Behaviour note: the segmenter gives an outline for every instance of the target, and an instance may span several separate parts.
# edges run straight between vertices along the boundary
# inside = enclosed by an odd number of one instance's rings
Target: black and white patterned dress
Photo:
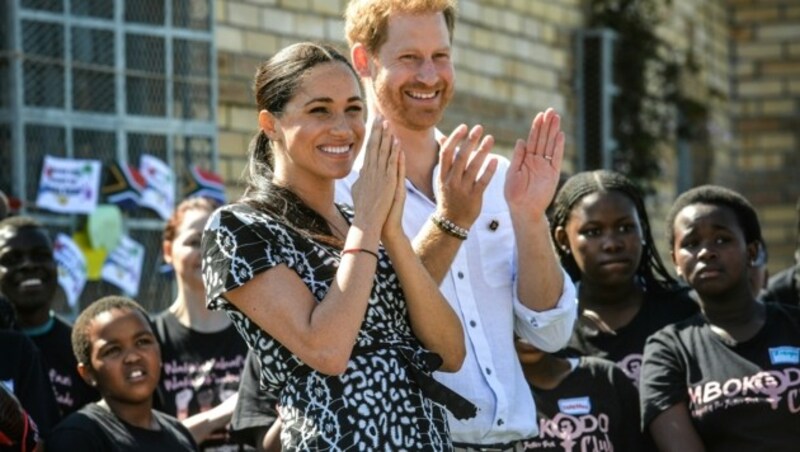
[[[208,222],[203,238],[203,270],[209,309],[224,309],[232,319],[239,332],[261,360],[261,383],[280,396],[282,426],[281,441],[285,450],[377,450],[439,451],[452,449],[444,409],[424,394],[418,381],[425,380],[432,370],[425,359],[431,357],[412,334],[402,291],[396,274],[384,250],[380,250],[380,258],[364,321],[358,334],[354,351],[345,372],[338,376],[327,376],[308,367],[286,348],[224,299],[225,292],[245,284],[258,273],[282,264],[296,272],[319,302],[323,299],[330,287],[340,262],[340,250],[307,238],[267,215],[242,204],[233,204],[216,211]],[[348,221],[352,221],[352,210],[339,206]]]

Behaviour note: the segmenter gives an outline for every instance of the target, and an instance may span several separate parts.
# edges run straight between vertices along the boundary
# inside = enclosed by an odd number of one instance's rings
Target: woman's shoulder
[[[204,241],[213,239],[224,244],[238,243],[242,242],[247,243],[260,242],[282,236],[285,241],[291,234],[292,229],[277,219],[271,214],[244,203],[238,202],[220,207],[210,216],[205,226]]]
[[[267,212],[258,209],[244,202],[234,202],[236,203],[227,204],[220,207],[213,212],[208,221],[206,227],[212,229],[229,219],[235,219],[244,224],[265,223],[275,221],[273,217]]]

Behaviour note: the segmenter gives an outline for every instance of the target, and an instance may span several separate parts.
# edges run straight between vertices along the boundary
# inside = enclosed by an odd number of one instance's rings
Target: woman
[[[235,443],[227,434],[226,426],[230,421],[247,352],[247,348],[229,318],[222,312],[208,310],[205,305],[205,290],[202,279],[200,246],[203,228],[209,217],[220,204],[207,198],[197,197],[185,200],[178,205],[164,229],[162,250],[165,261],[173,267],[177,284],[177,295],[173,304],[153,319],[156,334],[160,345],[163,364],[156,406],[159,410],[176,417],[189,429],[202,450],[216,450]]]
[[[85,382],[98,390],[103,399],[87,405],[58,424],[47,440],[47,451],[64,452],[84,451],[89,452],[112,452],[157,451],[172,452],[197,450],[190,432],[173,417],[152,409],[153,394],[158,384],[161,364],[159,347],[145,313],[137,303],[130,299],[118,296],[108,296],[95,301],[78,316],[72,331],[72,347],[78,362],[78,372]]]
[[[648,217],[640,191],[627,177],[613,171],[599,170],[579,173],[569,178],[558,192],[554,202],[551,230],[558,254],[565,269],[578,284],[579,316],[575,331],[567,348],[567,354],[575,356],[597,356],[615,362],[634,383],[638,384],[642,352],[647,337],[664,326],[686,318],[697,312],[697,306],[666,269],[659,256],[652,237]]]
[[[748,270],[756,263],[761,232],[756,212],[747,200],[737,193],[719,186],[703,186],[685,192],[674,203],[668,216],[668,239],[676,271],[696,292],[702,312],[676,325],[668,326],[651,337],[646,344],[640,392],[644,427],[650,431],[659,448],[666,451],[751,451],[796,450],[800,440],[798,425],[800,404],[800,309],[780,304],[758,302],[752,290]]]
[[[458,406],[470,404],[434,381],[429,375],[441,362],[441,371],[457,371],[465,354],[462,325],[416,256],[400,224],[404,199],[404,162],[402,153],[381,118],[371,120],[369,135],[365,138],[364,103],[356,75],[345,58],[329,46],[301,42],[282,50],[257,70],[255,88],[260,131],[251,152],[248,190],[240,201],[213,214],[203,237],[204,270],[209,308],[225,310],[262,363],[262,382],[279,396],[282,446],[287,450],[374,449],[447,450],[451,448],[444,412],[432,397],[463,415]],[[334,204],[334,181],[347,175],[364,140],[365,163],[354,189],[354,210]]]
[[[626,375],[610,361],[598,357],[562,358],[542,351],[520,338],[515,339],[515,348],[536,403],[539,435],[523,442],[524,450],[549,451],[556,452],[573,450],[620,451],[632,452],[650,450],[645,446],[639,426],[639,402],[637,390]]]

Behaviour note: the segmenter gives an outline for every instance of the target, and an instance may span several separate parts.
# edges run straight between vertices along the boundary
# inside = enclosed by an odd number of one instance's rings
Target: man
[[[97,392],[83,382],[77,372],[77,363],[71,349],[71,327],[51,312],[51,306],[57,287],[57,270],[51,242],[43,226],[31,217],[17,216],[0,221],[0,296],[7,298],[15,310],[17,327],[32,340],[39,350],[44,369],[48,376],[62,417],[99,398]]]
[[[795,253],[795,257],[796,263],[778,273],[770,279],[766,289],[762,294],[762,300],[770,302],[778,302],[796,306],[800,306],[800,199],[798,199],[797,210],[797,239]]]
[[[513,341],[514,331],[542,350],[553,352],[565,345],[571,333],[576,313],[575,290],[553,253],[545,212],[557,186],[563,151],[563,139],[558,116],[551,110],[536,116],[526,142],[518,139],[511,162],[499,156],[487,156],[493,142],[490,135],[481,140],[482,128],[459,126],[446,140],[435,130],[454,91],[454,70],[451,58],[455,0],[352,0],[345,13],[346,33],[354,66],[364,82],[371,114],[382,114],[405,153],[407,194],[403,222],[406,233],[414,238],[415,249],[464,324],[468,353],[461,370],[454,374],[436,373],[436,378],[478,406],[477,416],[464,420],[450,416],[451,433],[457,450],[522,450],[521,440],[538,435],[535,405],[516,356]],[[347,203],[355,173],[337,186],[337,200]]]

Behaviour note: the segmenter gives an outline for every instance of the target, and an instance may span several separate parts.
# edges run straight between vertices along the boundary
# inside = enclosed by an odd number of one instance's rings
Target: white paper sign
[[[57,264],[58,270],[58,282],[64,291],[69,306],[75,307],[85,285],[87,278],[87,266],[85,258],[79,247],[73,241],[69,236],[59,233],[56,237],[54,244],[54,258]]]
[[[146,186],[142,193],[140,205],[154,210],[165,220],[170,217],[174,208],[175,200],[175,176],[172,170],[162,161],[155,157],[148,155],[142,155],[140,161],[140,172],[146,182]]]
[[[144,246],[127,236],[122,235],[119,244],[107,257],[102,269],[101,274],[102,279],[122,289],[125,294],[134,298],[138,294],[145,252]]]
[[[39,186],[36,203],[38,207],[60,213],[89,213],[94,210],[98,202],[101,173],[102,165],[100,161],[63,158],[45,156]]]

